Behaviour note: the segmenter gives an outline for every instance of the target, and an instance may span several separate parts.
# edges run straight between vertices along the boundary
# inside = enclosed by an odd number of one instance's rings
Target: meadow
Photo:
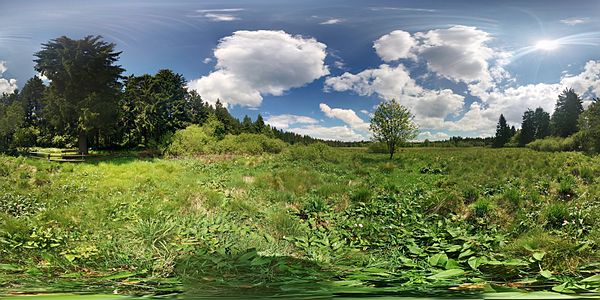
[[[137,294],[169,294],[183,291],[217,295],[342,294],[394,294],[399,292],[425,294],[456,292],[466,294],[500,291],[551,291],[563,293],[600,293],[600,158],[573,152],[538,152],[523,148],[402,148],[391,161],[386,154],[369,153],[365,148],[334,148],[318,143],[305,146],[291,145],[278,154],[248,155],[205,155],[188,158],[145,158],[133,153],[77,164],[50,162],[33,158],[0,156],[0,294],[79,291]]]

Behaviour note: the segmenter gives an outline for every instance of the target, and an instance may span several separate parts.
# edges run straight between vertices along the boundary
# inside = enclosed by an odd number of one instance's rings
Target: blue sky
[[[587,99],[600,95],[600,1],[288,1],[0,1],[0,92],[8,92],[21,87],[33,74],[33,54],[40,49],[42,43],[62,35],[74,38],[99,34],[123,51],[120,62],[128,74],[154,73],[165,67],[184,75],[190,88],[195,89],[210,103],[220,98],[237,117],[263,115],[268,122],[280,128],[325,139],[358,140],[369,138],[368,125],[369,115],[377,104],[393,97],[412,110],[421,129],[420,139],[443,139],[453,135],[470,136],[488,136],[493,134],[499,114],[503,113],[511,124],[518,126],[524,109],[540,107],[552,112],[558,92],[570,86]]]

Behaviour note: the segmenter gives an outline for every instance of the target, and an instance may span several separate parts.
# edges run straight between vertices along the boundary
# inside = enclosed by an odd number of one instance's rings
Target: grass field
[[[79,164],[61,164],[28,158],[0,157],[0,294],[18,291],[35,292],[81,290],[132,293],[170,293],[185,289],[216,293],[237,293],[346,291],[395,293],[400,290],[423,292],[451,287],[464,293],[495,290],[552,290],[562,293],[600,291],[600,157],[589,157],[579,153],[541,153],[526,149],[450,148],[403,148],[391,162],[385,154],[372,154],[363,149],[339,149],[315,145],[290,147],[280,154],[257,156],[207,156],[195,159],[143,159],[129,156]]]

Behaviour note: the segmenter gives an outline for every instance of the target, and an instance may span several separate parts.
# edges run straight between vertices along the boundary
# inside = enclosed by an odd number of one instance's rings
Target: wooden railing
[[[84,162],[86,157],[89,157],[93,155],[86,155],[82,154],[76,149],[64,149],[59,152],[29,152],[28,154],[32,157],[43,159],[47,159],[48,161],[61,162]]]

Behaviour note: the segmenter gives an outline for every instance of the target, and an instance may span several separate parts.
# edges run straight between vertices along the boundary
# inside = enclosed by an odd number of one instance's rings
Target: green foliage
[[[513,133],[510,128],[507,124],[505,117],[501,114],[497,125],[496,134],[494,140],[493,147],[498,148],[502,147],[507,143],[508,143],[510,139],[513,135]]]
[[[551,126],[553,135],[561,137],[567,137],[578,131],[578,119],[583,110],[582,102],[581,98],[577,95],[573,89],[566,89],[559,95],[554,112],[551,119]]]
[[[600,99],[595,99],[589,106],[581,115],[579,118],[578,123],[580,131],[575,137],[583,148],[585,150],[592,153],[596,153],[600,152]]]
[[[336,158],[334,154],[334,150],[330,147],[323,143],[315,143],[307,145],[294,145],[288,148],[290,150],[287,153],[291,159],[296,160],[327,161],[336,161]]]
[[[549,228],[559,228],[563,226],[565,221],[568,221],[569,217],[568,207],[565,203],[561,202],[553,202],[545,207],[541,215],[545,226]]]
[[[211,135],[206,131],[211,131],[209,128],[205,127],[204,128],[197,125],[191,125],[186,128],[176,131],[173,136],[171,144],[166,148],[165,154],[171,156],[190,156],[208,153],[210,152],[209,147],[216,142],[216,137]]]
[[[369,144],[368,149],[369,152],[372,153],[388,154],[389,152],[388,148],[386,143],[380,142],[373,142]]]
[[[254,155],[266,153],[280,153],[286,147],[286,143],[278,139],[270,138],[262,134],[243,133],[239,135],[228,135],[222,140],[215,144],[213,151],[223,154],[252,154]]]
[[[286,146],[285,142],[278,139],[270,138],[261,134],[256,134],[244,133],[237,135],[228,135],[221,139],[220,136],[223,132],[223,124],[212,115],[203,126],[191,125],[184,129],[178,130],[174,135],[169,146],[166,149],[165,154],[172,156],[187,157],[204,154],[246,154],[255,155],[267,153],[280,153]]]
[[[305,286],[298,283],[308,281],[307,286],[334,293],[341,293],[430,290],[441,284],[445,293],[449,287],[467,286],[479,281],[477,291],[491,283],[520,281],[522,287],[548,290],[567,281],[566,289],[579,291],[573,284],[590,277],[584,286],[590,287],[597,270],[599,219],[597,199],[600,181],[592,180],[599,171],[596,158],[577,153],[545,153],[522,149],[449,148],[403,149],[401,163],[389,161],[385,155],[369,153],[364,149],[338,149],[319,144],[289,146],[280,155],[220,157],[214,161],[181,157],[177,159],[139,159],[124,157],[83,164],[60,164],[26,158],[0,157],[0,275],[12,284],[0,288],[1,292],[14,290],[12,283],[20,282],[19,289],[26,290],[60,279],[74,286],[92,280],[104,288],[134,293],[152,293],[155,282],[176,284],[186,281],[186,289],[196,288],[222,294],[230,290],[283,295],[292,288],[304,295]],[[187,127],[192,137],[206,127]],[[443,170],[440,174],[419,171],[424,167]],[[522,283],[523,278],[534,278],[536,283]]]
[[[528,144],[527,143],[527,147],[538,151],[552,152],[565,151],[573,151],[578,149],[578,140],[574,137],[560,138],[562,137],[547,137],[540,140],[536,140]]]
[[[43,44],[43,49],[35,54],[35,69],[51,81],[49,88],[50,96],[46,98],[48,120],[55,128],[59,128],[61,133],[78,136],[80,151],[84,153],[88,152],[87,134],[94,131],[108,133],[115,124],[117,105],[117,98],[121,87],[119,81],[121,74],[124,70],[116,64],[120,52],[114,51],[116,45],[102,41],[100,36],[88,36],[79,40],[75,40],[62,36]]]
[[[392,159],[396,149],[401,143],[414,138],[418,133],[418,126],[413,121],[414,117],[408,108],[405,107],[400,104],[394,99],[379,104],[372,117],[370,127],[374,140],[386,144],[390,155],[390,159]]]

